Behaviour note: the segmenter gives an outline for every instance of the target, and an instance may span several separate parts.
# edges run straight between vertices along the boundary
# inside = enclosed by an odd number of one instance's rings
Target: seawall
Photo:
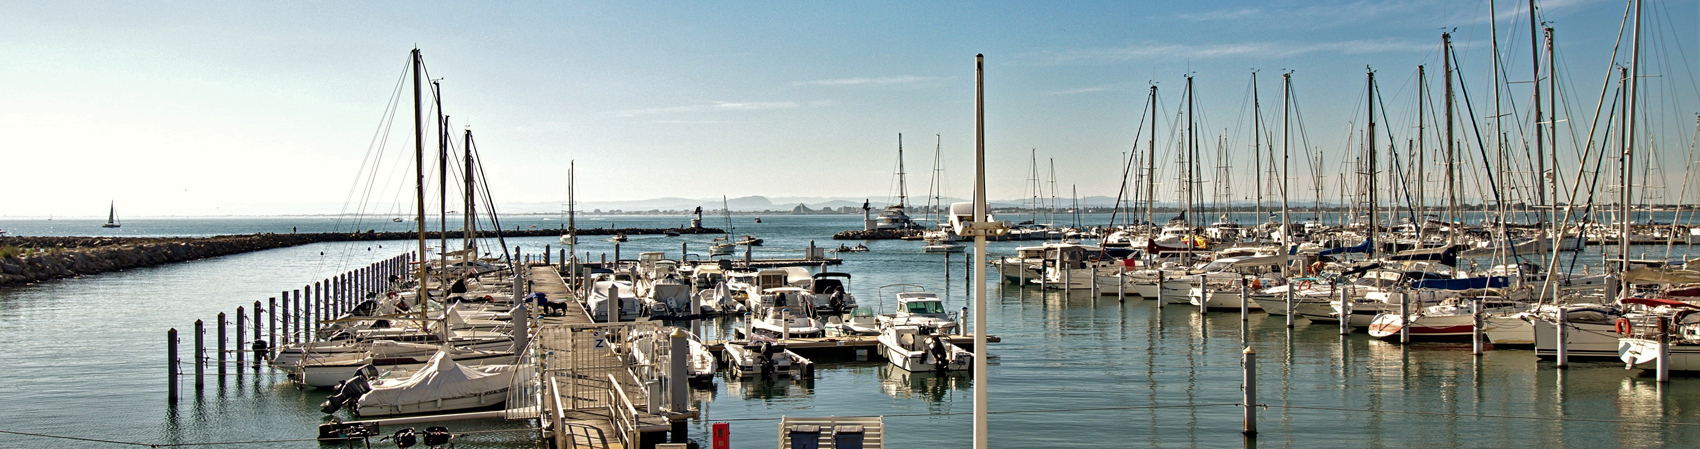
[[[370,232],[358,233],[254,234],[191,238],[91,237],[40,237],[14,236],[0,237],[0,286],[15,285],[157,265],[320,242],[400,240],[417,240],[418,233]],[[595,228],[578,230],[580,236],[627,234],[660,234],[670,231],[685,234],[722,234],[722,230],[710,228],[664,229],[660,228],[622,229]],[[560,235],[560,229],[501,231],[503,237],[531,237]],[[496,231],[479,232],[481,238],[496,238]],[[463,233],[452,231],[446,236],[450,239],[460,239]],[[426,239],[438,239],[437,233],[429,232]]]

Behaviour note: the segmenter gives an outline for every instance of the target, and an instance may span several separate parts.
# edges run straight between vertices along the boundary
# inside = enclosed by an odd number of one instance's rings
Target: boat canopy
[[[1643,298],[1631,297],[1620,300],[1620,303],[1627,304],[1638,304],[1653,307],[1662,306],[1677,307],[1693,309],[1700,309],[1700,306],[1686,302],[1671,299],[1653,298]]]
[[[512,372],[492,372],[494,367],[475,369],[459,365],[444,351],[437,351],[423,368],[411,376],[394,383],[381,382],[373,386],[372,390],[360,398],[359,402],[362,407],[400,406],[482,394],[507,388]],[[510,371],[512,365],[501,365]]]
[[[1636,267],[1631,269],[1624,273],[1623,280],[1628,283],[1641,284],[1671,284],[1700,283],[1700,271],[1668,268]]]

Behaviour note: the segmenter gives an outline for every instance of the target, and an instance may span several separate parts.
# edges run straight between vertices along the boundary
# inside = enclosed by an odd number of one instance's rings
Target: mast
[[[569,174],[568,185],[569,189],[568,216],[568,231],[570,251],[576,254],[576,224],[575,220],[576,210],[575,195],[576,173],[576,159],[569,162]]]
[[[116,215],[115,214],[115,201],[111,201],[109,204],[109,215],[108,224],[114,224]]]
[[[1192,166],[1197,165],[1198,147],[1198,135],[1193,128],[1192,113],[1193,104],[1192,99],[1192,75],[1187,75],[1187,150],[1185,150],[1185,158],[1181,158],[1181,201],[1184,205],[1180,212],[1187,216],[1187,235],[1192,235],[1192,219],[1198,215],[1192,212]]]
[[[1147,184],[1146,203],[1146,212],[1145,223],[1154,223],[1155,185],[1156,153],[1155,143],[1156,135],[1157,106],[1155,102],[1157,93],[1157,87],[1154,83],[1151,87],[1148,102],[1151,108],[1151,130],[1149,144],[1149,151],[1147,159],[1147,175],[1145,179]]]
[[[1254,223],[1259,222],[1264,219],[1263,215],[1262,172],[1261,130],[1260,125],[1261,118],[1256,77],[1257,73],[1254,69],[1251,75],[1254,107],[1254,178],[1256,201]]]
[[[446,238],[446,223],[447,171],[448,155],[447,150],[448,142],[447,117],[443,114],[439,80],[432,80],[432,87],[437,115],[439,148],[438,157],[440,183],[439,188],[440,197],[439,212],[439,265],[441,269],[447,271],[446,256],[447,251]]]
[[[1424,103],[1426,91],[1426,67],[1420,64],[1418,68],[1417,97],[1417,118],[1418,128],[1416,142],[1416,163],[1414,169],[1417,180],[1416,208],[1419,212],[1415,223],[1419,244],[1420,246],[1426,222],[1426,193],[1425,188],[1426,176],[1426,163],[1425,140]]]
[[[1442,33],[1443,46],[1444,98],[1445,127],[1446,182],[1448,229],[1447,244],[1455,243],[1459,225],[1457,214],[1458,202],[1456,188],[1457,183],[1455,169],[1456,157],[1453,114],[1454,110],[1453,72],[1452,68],[1450,34]]]
[[[1528,4],[1530,24],[1529,28],[1531,47],[1531,63],[1533,67],[1533,97],[1532,101],[1535,138],[1535,158],[1537,162],[1536,174],[1539,185],[1535,186],[1536,200],[1536,207],[1546,206],[1546,189],[1542,188],[1546,184],[1543,180],[1546,176],[1546,159],[1542,125],[1543,118],[1541,100],[1541,87],[1540,46],[1535,0],[1529,0]],[[1544,222],[1548,221],[1546,214],[1536,213],[1540,221]],[[1557,218],[1555,214],[1551,220],[1555,223]],[[1555,208],[1552,213],[1556,214]]]
[[[1552,220],[1555,226],[1559,225],[1558,221],[1557,205],[1560,195],[1558,153],[1556,119],[1558,112],[1556,105],[1556,98],[1558,97],[1553,27],[1545,27],[1547,58],[1548,69],[1547,74],[1549,86],[1548,106],[1549,146],[1550,150],[1547,155],[1551,157],[1552,171],[1550,183],[1551,189]],[[1564,230],[1554,227],[1553,237],[1558,241],[1554,245],[1562,246],[1564,241]],[[1570,203],[1567,199],[1567,210]]]
[[[1282,255],[1288,254],[1288,248],[1292,247],[1290,227],[1289,184],[1291,178],[1289,162],[1290,124],[1290,96],[1291,72],[1283,73],[1282,105],[1283,111],[1282,128],[1282,165],[1281,169],[1282,177],[1281,181],[1282,215]]]
[[[1630,181],[1633,170],[1633,158],[1636,134],[1635,130],[1637,117],[1641,50],[1641,32],[1642,0],[1635,0],[1635,9],[1634,34],[1632,42],[1631,64],[1625,76],[1628,92],[1625,97],[1624,124],[1622,131],[1625,142],[1623,161],[1623,181],[1622,198],[1624,213],[1622,224],[1623,241],[1619,251],[1623,261],[1622,269],[1625,273],[1628,269],[1629,261],[1630,225],[1632,209],[1630,201],[1632,185]],[[1627,293],[1629,289],[1621,289]]]
[[[414,100],[415,155],[416,203],[416,226],[418,234],[418,264],[416,278],[418,284],[417,301],[422,317],[428,304],[427,275],[427,265],[424,261],[427,254],[425,231],[425,199],[423,154],[423,125],[421,71],[422,62],[420,52],[416,47],[411,54],[412,60]],[[445,338],[444,345],[448,344]]]
[[[899,145],[898,150],[899,155],[898,162],[899,199],[898,204],[900,208],[906,205],[906,185],[904,163],[902,140],[902,134],[898,133],[898,141]]]
[[[1369,220],[1368,231],[1366,239],[1370,244],[1370,258],[1375,259],[1379,253],[1379,246],[1375,240],[1378,233],[1378,208],[1376,178],[1376,153],[1375,90],[1374,71],[1365,67],[1368,76],[1366,97],[1368,106],[1367,139],[1367,161],[1366,165],[1368,172],[1367,176],[1368,212]]]
[[[463,231],[464,249],[470,252],[466,256],[469,261],[476,257],[475,244],[476,239],[475,226],[476,217],[475,210],[475,184],[472,151],[472,132],[468,128],[464,133],[464,186],[465,190],[464,197]]]

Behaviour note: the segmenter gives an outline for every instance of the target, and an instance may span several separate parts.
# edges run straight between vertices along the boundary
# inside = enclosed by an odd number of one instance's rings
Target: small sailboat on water
[[[117,228],[121,227],[121,223],[116,220],[115,203],[116,202],[109,204],[109,217],[107,222],[102,225],[103,228]]]

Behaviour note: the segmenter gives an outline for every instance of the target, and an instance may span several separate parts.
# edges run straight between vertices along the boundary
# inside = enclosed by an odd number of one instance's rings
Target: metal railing
[[[612,388],[609,390],[610,402],[608,406],[610,422],[624,447],[633,447],[636,443],[636,438],[638,419],[638,413],[635,407],[629,400],[617,378],[610,373],[608,379]]]

